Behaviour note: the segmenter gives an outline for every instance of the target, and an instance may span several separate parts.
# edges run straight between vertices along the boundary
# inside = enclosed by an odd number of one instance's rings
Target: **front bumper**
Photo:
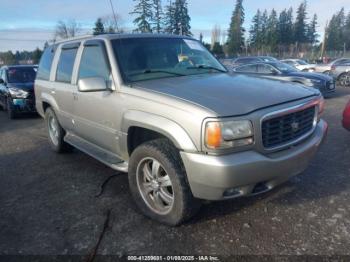
[[[219,200],[261,193],[267,191],[284,182],[290,177],[299,174],[305,170],[326,135],[328,128],[327,123],[321,120],[318,124],[312,136],[298,145],[282,151],[264,155],[255,151],[248,151],[227,155],[217,156],[191,153],[181,152],[181,156],[185,166],[189,183],[194,196],[201,199],[212,200]]]
[[[32,99],[12,99],[12,102],[14,110],[19,113],[35,113],[36,111],[35,105],[35,101]]]

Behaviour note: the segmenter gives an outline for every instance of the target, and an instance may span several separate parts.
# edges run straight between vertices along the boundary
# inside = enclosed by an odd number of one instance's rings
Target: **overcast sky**
[[[111,10],[109,0],[9,0],[1,0],[0,13],[0,51],[14,50],[32,50],[38,47],[42,48],[46,40],[52,39],[55,26],[58,20],[74,19],[84,28],[83,33],[91,31],[97,17],[105,16],[111,14]],[[201,31],[206,41],[210,41],[210,33],[214,24],[220,25],[221,29],[226,31],[228,27],[235,2],[235,0],[188,0],[190,11],[192,31],[197,39]],[[308,6],[309,18],[315,13],[319,16],[319,31],[321,34],[328,19],[342,7],[345,7],[347,12],[350,11],[349,4],[349,0],[308,0]],[[246,15],[245,27],[249,29],[251,20],[258,8],[271,10],[273,7],[278,11],[292,6],[295,10],[302,0],[244,0],[244,4]],[[129,15],[133,8],[134,2],[131,0],[112,0],[117,12],[122,18],[124,27],[131,29],[133,16]],[[162,0],[165,3],[169,0]]]

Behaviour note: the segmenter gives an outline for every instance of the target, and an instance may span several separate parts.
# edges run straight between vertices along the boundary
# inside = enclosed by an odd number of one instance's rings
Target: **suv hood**
[[[34,89],[34,83],[8,83],[7,87],[11,87],[21,89],[27,91],[33,91]]]
[[[243,115],[259,109],[312,96],[320,94],[317,90],[311,89],[298,84],[289,83],[242,75],[218,74],[205,74],[201,75],[160,79],[134,83],[136,87],[150,90],[167,95],[189,101],[207,108],[213,111],[220,116],[228,116]]]

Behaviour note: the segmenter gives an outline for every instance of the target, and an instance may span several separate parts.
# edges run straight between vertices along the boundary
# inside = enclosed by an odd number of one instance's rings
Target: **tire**
[[[338,81],[340,86],[345,87],[350,85],[350,74],[346,73],[341,74],[338,78]]]
[[[178,225],[195,215],[198,211],[202,202],[194,198],[188,184],[186,172],[181,159],[179,152],[171,143],[168,139],[163,138],[144,143],[136,148],[130,157],[128,178],[130,190],[135,202],[144,215],[159,222],[172,226]],[[152,174],[157,173],[158,189],[154,177]],[[153,164],[158,172],[152,172]],[[145,168],[150,172],[144,172]],[[150,176],[154,180],[151,182]],[[157,161],[159,165],[157,170],[157,166]],[[145,184],[148,185],[146,190]]]
[[[7,98],[6,103],[7,103],[6,110],[7,108],[7,112],[9,119],[15,119],[17,116],[17,114],[16,114],[14,106],[12,102],[11,98]]]
[[[59,123],[58,119],[54,111],[50,108],[50,107],[46,109],[45,114],[45,121],[50,145],[53,150],[58,153],[62,153],[71,152],[72,150],[72,146],[68,144],[64,141],[65,131],[61,126]]]

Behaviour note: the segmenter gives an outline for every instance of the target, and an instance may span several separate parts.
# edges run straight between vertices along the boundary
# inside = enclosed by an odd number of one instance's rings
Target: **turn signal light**
[[[207,147],[214,149],[220,147],[222,139],[221,127],[219,123],[217,122],[211,122],[207,124],[205,139],[206,137],[206,143]]]

